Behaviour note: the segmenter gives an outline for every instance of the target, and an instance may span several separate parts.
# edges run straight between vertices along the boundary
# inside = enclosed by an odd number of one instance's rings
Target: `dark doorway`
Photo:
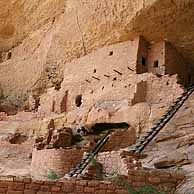
[[[67,112],[67,101],[68,95],[68,91],[65,91],[65,94],[63,98],[62,99],[61,104],[60,102],[60,107],[61,111],[60,109],[61,113]]]
[[[0,52],[0,63],[4,62],[3,61],[2,52]]]
[[[75,103],[77,107],[80,107],[82,104],[82,95],[78,95],[77,97],[76,95]]]
[[[54,99],[52,106],[52,112],[55,112],[56,101]]]
[[[126,129],[130,127],[128,123],[124,122],[120,122],[122,123],[98,123],[94,124],[91,128],[93,132],[93,134],[98,134],[102,132],[102,131],[114,129]]]
[[[145,66],[147,65],[146,60],[146,58],[144,57],[142,57],[142,65]]]
[[[159,61],[157,60],[155,61],[154,62],[154,66],[153,64],[154,68],[157,68],[159,65]]]
[[[10,53],[9,51],[7,55],[7,60],[11,59],[12,55],[11,51]]]

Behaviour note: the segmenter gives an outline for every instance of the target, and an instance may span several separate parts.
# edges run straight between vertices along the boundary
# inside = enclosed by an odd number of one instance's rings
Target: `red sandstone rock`
[[[11,134],[6,137],[5,140],[12,144],[20,144],[24,142],[28,139],[28,137],[19,133],[13,133],[15,134]]]
[[[35,147],[37,147],[37,149],[50,148],[62,148],[66,147],[71,146],[72,140],[72,130],[70,128],[56,129],[51,128],[50,130],[49,128],[47,135],[46,133],[46,137],[40,137],[36,138],[36,142]]]

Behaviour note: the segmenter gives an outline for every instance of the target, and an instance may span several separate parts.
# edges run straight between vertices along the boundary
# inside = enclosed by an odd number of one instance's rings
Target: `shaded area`
[[[103,131],[108,130],[120,128],[118,129],[125,129],[129,128],[129,124],[125,122],[120,122],[122,123],[97,123],[91,127],[91,129],[94,134],[98,134],[102,132]]]

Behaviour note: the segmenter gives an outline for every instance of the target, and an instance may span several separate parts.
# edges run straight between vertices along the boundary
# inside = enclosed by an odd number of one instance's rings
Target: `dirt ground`
[[[30,175],[30,170],[31,156],[33,145],[34,144],[33,141],[27,141],[21,144],[10,144],[9,142],[1,141],[0,142],[0,176],[7,176],[11,175],[14,176],[22,176],[29,177]]]

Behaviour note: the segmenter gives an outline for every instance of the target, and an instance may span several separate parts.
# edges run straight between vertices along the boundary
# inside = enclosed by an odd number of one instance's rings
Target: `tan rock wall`
[[[40,89],[44,88],[44,82],[45,81],[41,80],[42,73],[45,68],[44,66],[46,62],[45,58],[47,54],[47,49],[44,45],[48,46],[49,38],[49,34],[47,37],[44,37],[50,26],[51,25],[47,25],[38,33],[30,37],[20,46],[16,49],[13,49],[12,58],[0,64],[0,71],[1,75],[0,82],[2,86],[4,93],[5,99],[3,100],[9,104],[17,105],[19,108],[32,92],[31,92],[37,84],[41,85]],[[9,76],[10,73],[13,76]],[[41,40],[45,38],[44,41]]]
[[[170,105],[175,99],[181,95],[183,91],[183,87],[177,83],[178,80],[176,75],[172,76],[169,76],[167,75],[160,78],[156,78],[156,77],[147,81],[147,92],[146,99],[149,103],[150,102],[157,104],[161,104],[166,103],[164,104]],[[168,92],[171,91],[170,93]]]

